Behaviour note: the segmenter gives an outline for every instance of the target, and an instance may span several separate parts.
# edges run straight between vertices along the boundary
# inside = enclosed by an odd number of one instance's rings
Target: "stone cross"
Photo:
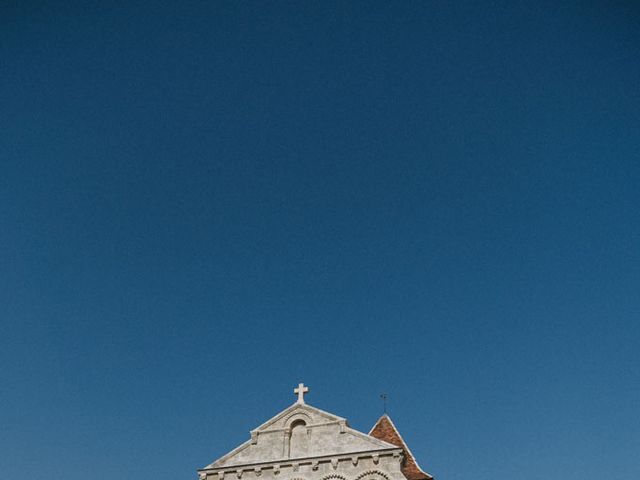
[[[297,403],[302,404],[304,404],[304,394],[309,392],[309,388],[305,386],[304,385],[303,383],[299,383],[298,387],[294,389],[294,393],[298,395],[298,398]]]

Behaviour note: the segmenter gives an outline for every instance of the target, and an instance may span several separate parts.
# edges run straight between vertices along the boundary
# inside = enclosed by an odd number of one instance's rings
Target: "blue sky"
[[[352,426],[367,432],[382,411],[379,393],[389,393],[389,412],[423,467],[440,479],[637,479],[640,474],[640,114],[639,10],[629,2],[188,2],[126,2],[15,2],[1,6],[0,283],[0,470],[7,479],[44,475],[49,479],[195,479],[195,471],[248,438],[247,432],[295,400],[292,390],[300,380],[310,385],[309,403],[348,418]]]

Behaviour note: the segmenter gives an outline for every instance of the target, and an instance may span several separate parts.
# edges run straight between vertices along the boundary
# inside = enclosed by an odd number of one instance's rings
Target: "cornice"
[[[350,461],[357,465],[358,460],[362,458],[374,458],[376,464],[380,456],[402,456],[402,448],[394,446],[389,448],[356,452],[350,452],[342,454],[336,454],[321,456],[315,456],[295,458],[290,458],[266,462],[253,463],[212,467],[206,467],[198,470],[198,472],[215,474],[213,473],[235,473],[247,471],[259,471],[272,468],[278,471],[283,467],[306,465],[316,465],[320,463],[332,463],[336,469],[339,461]]]

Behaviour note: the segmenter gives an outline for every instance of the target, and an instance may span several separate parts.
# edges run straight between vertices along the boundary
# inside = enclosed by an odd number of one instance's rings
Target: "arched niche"
[[[309,452],[309,440],[308,436],[307,423],[304,418],[296,418],[291,421],[289,425],[290,433],[290,438],[289,445],[290,451],[289,458],[296,458],[308,456]]]

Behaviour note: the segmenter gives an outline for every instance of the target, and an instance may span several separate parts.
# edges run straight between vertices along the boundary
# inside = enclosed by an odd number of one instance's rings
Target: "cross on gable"
[[[303,383],[299,383],[298,387],[294,389],[294,393],[298,395],[298,398],[297,403],[302,404],[304,404],[304,394],[309,392],[309,388],[305,386],[304,385]]]

